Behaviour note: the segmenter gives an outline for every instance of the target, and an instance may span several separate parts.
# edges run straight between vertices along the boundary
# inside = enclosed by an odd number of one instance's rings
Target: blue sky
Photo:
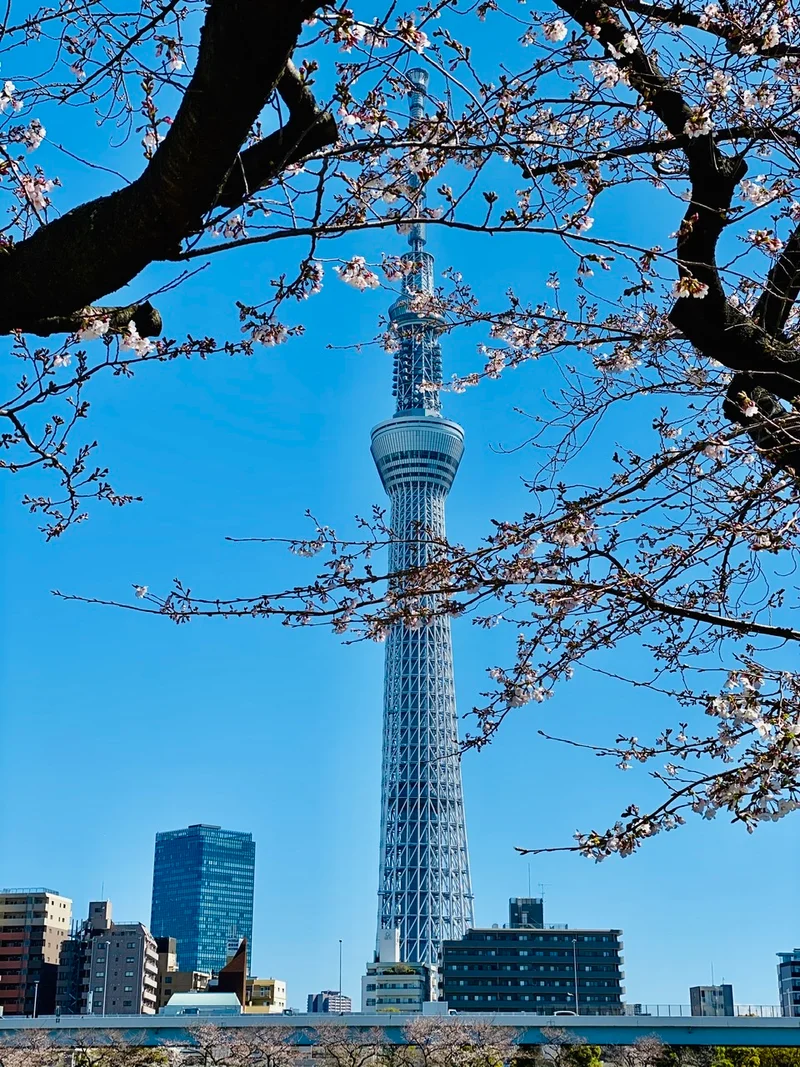
[[[54,599],[51,589],[124,600],[133,581],[163,591],[177,575],[198,593],[231,596],[273,590],[301,581],[309,568],[280,547],[230,544],[224,537],[304,534],[306,508],[343,534],[383,496],[369,453],[369,429],[392,412],[389,357],[373,348],[339,350],[370,338],[391,297],[385,292],[359,294],[336,281],[330,270],[322,294],[304,306],[306,336],[278,349],[259,349],[252,359],[226,357],[144,368],[133,380],[96,381],[90,429],[119,489],[143,494],[144,502],[119,511],[95,506],[88,522],[55,543],[45,544],[18,499],[35,484],[6,474],[0,481],[5,550],[0,566],[2,723],[0,829],[0,884],[49,886],[73,898],[76,915],[103,892],[113,900],[116,917],[148,920],[154,834],[199,820],[252,831],[258,844],[253,969],[287,980],[291,1005],[304,1006],[307,993],[337,985],[338,938],[344,939],[344,990],[354,996],[375,937],[383,648],[366,644],[347,647],[321,628],[290,631],[270,622],[199,622],[180,628],[156,619]],[[544,883],[549,921],[623,928],[629,1001],[686,1003],[688,985],[725,977],[741,1003],[776,1003],[775,955],[799,941],[794,905],[799,872],[795,816],[748,836],[740,827],[694,821],[682,831],[655,839],[636,857],[597,865],[569,854],[536,858],[529,863],[532,891]],[[564,844],[577,828],[606,827],[629,800],[653,795],[646,779],[536,737],[539,726],[600,742],[628,729],[646,737],[672,718],[663,700],[581,673],[551,701],[516,713],[490,749],[463,762],[477,919],[482,925],[505,921],[508,896],[528,893],[529,865],[513,847]],[[555,375],[542,362],[446,401],[446,412],[466,429],[467,451],[449,504],[451,536],[470,543],[488,531],[490,519],[514,516],[528,501],[520,479],[531,469],[531,452],[501,453],[527,438],[528,424],[513,408],[535,411]],[[169,336],[238,334],[235,299],[257,304],[290,251],[270,247],[214,257],[205,273],[158,299]],[[454,263],[489,301],[510,285],[536,298],[559,253],[551,246],[522,237],[480,239],[438,230],[429,243],[441,268]],[[484,669],[511,652],[515,635],[502,627],[488,634],[460,621],[453,629],[460,710],[467,711],[485,685]],[[63,178],[66,190],[100,191],[102,183],[44,145],[40,161]],[[446,374],[477,369],[474,340],[455,335],[445,343]],[[390,233],[351,241],[337,254],[396,252],[401,240]],[[619,233],[619,200],[595,214]],[[156,266],[138,291],[172,275]],[[639,441],[636,425],[625,427],[626,441]],[[763,882],[771,886],[769,909],[763,905]],[[662,242],[664,222],[650,216]]]

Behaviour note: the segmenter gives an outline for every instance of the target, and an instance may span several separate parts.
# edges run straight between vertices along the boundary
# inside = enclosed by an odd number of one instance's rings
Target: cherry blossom
[[[361,290],[378,287],[380,283],[379,276],[367,267],[363,256],[353,256],[348,262],[334,269],[341,279],[341,280],[354,287]]]
[[[545,25],[543,30],[545,38],[550,41],[556,43],[565,39],[568,33],[567,25],[559,19]]]
[[[121,342],[121,347],[132,351],[140,358],[148,355],[155,347],[153,343],[146,338],[141,337],[134,323],[130,322],[124,335]]]
[[[108,333],[110,328],[110,317],[102,315],[95,315],[87,319],[84,326],[77,333],[78,338],[83,341],[88,341],[105,337]]]
[[[418,53],[422,53],[425,49],[430,47],[430,41],[426,33],[416,26],[413,18],[398,18],[396,33],[398,39],[409,45]]]
[[[714,129],[710,114],[705,108],[698,108],[693,110],[684,127],[684,131],[689,137],[694,138],[704,136],[710,133]]]
[[[691,276],[685,275],[676,282],[673,288],[673,295],[677,297],[690,297],[698,299],[702,299],[706,297],[708,293],[708,285]]]
[[[252,328],[252,337],[254,341],[266,346],[274,346],[285,343],[289,339],[289,334],[287,329],[283,324],[271,322],[265,324],[257,325]]]

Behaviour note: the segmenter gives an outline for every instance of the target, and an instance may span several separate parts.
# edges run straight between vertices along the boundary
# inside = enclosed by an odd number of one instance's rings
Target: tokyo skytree
[[[402,962],[436,964],[441,941],[460,937],[473,922],[473,905],[460,768],[450,619],[436,616],[416,629],[396,621],[387,636],[385,667],[378,930],[399,928]],[[431,555],[431,538],[445,536],[445,503],[464,450],[464,432],[458,424],[442,417],[439,390],[424,387],[442,385],[440,336],[443,321],[428,309],[415,307],[415,294],[434,294],[433,258],[426,250],[426,225],[421,221],[409,223],[409,250],[402,258],[414,267],[404,276],[402,292],[388,313],[399,343],[394,359],[395,415],[372,430],[372,454],[391,504],[390,572],[398,572],[424,563]],[[428,76],[425,70],[409,71],[411,125],[423,118]]]

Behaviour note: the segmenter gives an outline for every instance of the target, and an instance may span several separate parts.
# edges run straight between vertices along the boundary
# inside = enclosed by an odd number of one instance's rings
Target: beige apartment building
[[[0,889],[0,1008],[5,1015],[38,1015],[53,1014],[55,1007],[56,985],[59,957],[63,941],[69,937],[72,911],[72,900],[44,887],[28,889]]]

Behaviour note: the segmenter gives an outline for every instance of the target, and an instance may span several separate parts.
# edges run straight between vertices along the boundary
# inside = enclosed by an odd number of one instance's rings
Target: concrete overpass
[[[201,1026],[242,1029],[279,1027],[290,1042],[307,1047],[318,1043],[320,1033],[344,1028],[353,1039],[360,1035],[371,1042],[379,1032],[387,1043],[404,1044],[404,1029],[420,1015],[353,1014],[340,1016],[307,1015],[87,1016],[9,1017],[0,1019],[0,1047],[14,1043],[32,1031],[47,1032],[58,1043],[100,1045],[118,1039],[141,1046],[196,1043],[195,1032]],[[526,1013],[460,1013],[456,1016],[432,1016],[445,1025],[479,1023],[514,1028],[520,1045],[547,1044],[552,1038],[542,1031],[554,1027],[581,1041],[603,1046],[633,1044],[638,1038],[655,1036],[670,1046],[745,1046],[800,1047],[800,1018],[609,1016],[543,1016]]]

